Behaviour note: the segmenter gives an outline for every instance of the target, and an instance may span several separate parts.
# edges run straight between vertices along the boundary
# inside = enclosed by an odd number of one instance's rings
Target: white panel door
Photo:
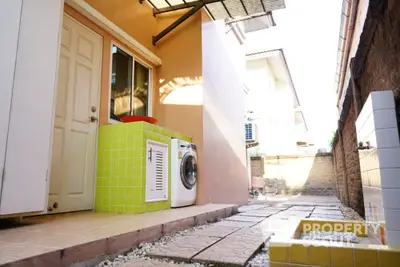
[[[58,212],[85,210],[93,208],[94,199],[97,121],[99,102],[99,96],[101,73],[102,38],[68,16],[64,15],[61,44],[58,81],[52,151],[52,158],[49,195],[49,211]],[[97,120],[92,120],[92,116]]]

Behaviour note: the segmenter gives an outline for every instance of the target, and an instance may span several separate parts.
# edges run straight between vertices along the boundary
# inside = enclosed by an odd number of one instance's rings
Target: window
[[[112,46],[112,68],[111,81],[110,104],[110,120],[121,121],[122,117],[129,115],[149,116],[150,77],[150,69],[140,63],[135,61],[133,57],[114,45]]]

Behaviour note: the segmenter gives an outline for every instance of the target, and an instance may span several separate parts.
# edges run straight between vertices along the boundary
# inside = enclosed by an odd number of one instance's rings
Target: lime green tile
[[[125,207],[125,212],[128,213],[135,213],[135,209],[133,205],[128,205],[126,206]]]
[[[134,187],[128,187],[124,188],[124,194],[127,195],[134,195]]]
[[[146,144],[143,138],[142,137],[140,138],[136,138],[134,141],[134,148],[143,148],[147,145]]]
[[[111,207],[110,205],[110,211],[113,212],[118,212],[118,207],[120,206],[116,205],[112,205]]]
[[[125,203],[123,204],[127,205],[131,205],[134,204],[135,200],[134,199],[134,195],[125,195]]]

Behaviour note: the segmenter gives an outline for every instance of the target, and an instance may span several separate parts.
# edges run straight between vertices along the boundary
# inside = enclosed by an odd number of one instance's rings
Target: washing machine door
[[[190,190],[196,185],[197,179],[197,163],[196,158],[192,152],[187,152],[183,157],[181,161],[180,171],[181,175],[181,180],[183,184],[186,189]]]

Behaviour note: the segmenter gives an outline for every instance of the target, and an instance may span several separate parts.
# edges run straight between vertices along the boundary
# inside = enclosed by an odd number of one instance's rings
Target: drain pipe
[[[348,61],[351,49],[352,42],[353,38],[357,15],[358,8],[359,4],[359,0],[354,0],[349,3],[345,0],[343,0],[342,9],[346,9],[342,13],[342,27],[340,32],[339,43],[339,49],[344,47],[344,50],[341,50],[340,56],[338,58],[338,64],[339,64],[337,73],[338,77],[338,85],[337,89],[338,95],[337,106],[339,107],[342,96],[344,85],[346,75],[348,67]],[[343,24],[346,26],[343,28]]]

